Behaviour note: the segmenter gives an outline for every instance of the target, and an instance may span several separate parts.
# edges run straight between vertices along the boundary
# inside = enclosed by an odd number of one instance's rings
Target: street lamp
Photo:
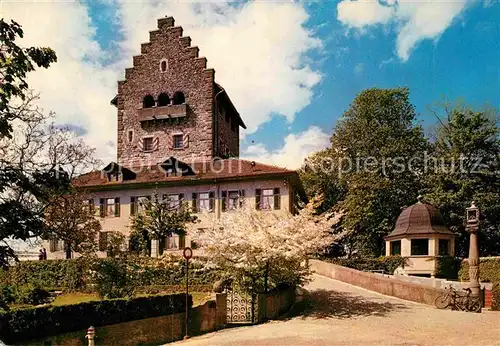
[[[183,255],[186,260],[186,284],[185,305],[185,333],[184,340],[185,340],[189,338],[188,333],[188,306],[189,288],[188,283],[190,282],[188,281],[189,275],[188,277],[189,269],[189,261],[192,257],[193,253],[193,251],[190,247],[186,247],[183,251]]]
[[[479,221],[480,213],[473,200],[470,207],[466,209],[466,228],[470,235],[469,258],[468,257],[469,267],[469,272],[470,282],[469,286],[471,290],[471,294],[475,296],[480,296],[479,271],[479,254],[477,238],[477,233],[479,229]]]

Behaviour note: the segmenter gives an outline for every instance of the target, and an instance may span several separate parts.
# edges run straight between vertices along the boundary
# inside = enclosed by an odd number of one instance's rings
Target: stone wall
[[[257,297],[258,308],[257,321],[261,322],[278,317],[290,309],[295,302],[296,295],[295,293],[295,289],[286,289],[288,290],[283,290],[272,292],[265,294],[258,294]]]
[[[360,271],[317,260],[310,260],[311,269],[321,275],[325,276],[376,292],[386,295],[397,297],[403,299],[435,306],[434,303],[436,297],[444,292],[444,290],[424,285],[417,284],[394,278],[367,272]]]

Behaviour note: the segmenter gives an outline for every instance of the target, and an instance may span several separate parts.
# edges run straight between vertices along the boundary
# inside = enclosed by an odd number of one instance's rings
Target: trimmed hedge
[[[461,267],[462,261],[461,259],[450,256],[441,256],[437,258],[436,276],[439,278],[454,279],[458,279],[459,275],[459,271]]]
[[[492,310],[500,311],[500,257],[487,257],[480,259],[480,281],[485,282],[489,282],[493,283],[493,301]],[[462,281],[469,281],[469,269],[468,260],[463,260],[460,267],[459,276]]]
[[[319,259],[335,264],[362,271],[378,271],[382,270],[386,273],[393,274],[396,269],[400,266],[404,267],[406,261],[404,257],[398,256],[383,256],[385,257],[373,258],[323,258],[323,257]]]
[[[79,290],[85,287],[84,262],[80,259],[64,260],[28,261],[19,263],[6,270],[0,270],[0,284],[21,286],[32,285],[47,289],[56,289]],[[124,261],[131,269],[137,273],[137,286],[163,285],[180,285],[185,283],[185,259],[160,259],[145,257],[130,257],[126,259],[116,259],[116,261]],[[198,258],[191,261],[189,271],[190,283],[198,285],[210,285],[217,281],[220,275],[216,270],[206,269],[203,259]],[[101,262],[115,259],[97,259]]]
[[[86,302],[72,305],[56,306],[48,306],[13,310],[0,314],[1,324],[0,338],[7,343],[23,341],[85,329],[91,326],[100,326],[153,317],[168,315],[183,312],[185,308],[185,294],[175,294],[162,296],[142,297],[131,299],[120,299]],[[192,299],[190,295],[188,304],[192,307]]]

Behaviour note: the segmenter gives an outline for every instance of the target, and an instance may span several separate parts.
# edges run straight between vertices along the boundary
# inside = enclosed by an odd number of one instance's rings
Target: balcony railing
[[[171,105],[159,107],[145,108],[138,109],[138,117],[141,122],[146,121],[163,120],[167,119],[180,118],[186,117],[187,113],[187,104],[181,104],[179,105]]]

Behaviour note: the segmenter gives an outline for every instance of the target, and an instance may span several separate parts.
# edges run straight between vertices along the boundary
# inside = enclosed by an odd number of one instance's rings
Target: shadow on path
[[[310,292],[304,292],[302,301],[296,303],[292,309],[283,317],[287,319],[300,316],[303,318],[310,317],[319,319],[332,318],[344,319],[362,316],[379,316],[386,317],[391,311],[407,309],[408,307],[402,304],[387,302],[378,302],[370,300],[358,295],[355,295],[345,292],[334,291],[321,289]]]

